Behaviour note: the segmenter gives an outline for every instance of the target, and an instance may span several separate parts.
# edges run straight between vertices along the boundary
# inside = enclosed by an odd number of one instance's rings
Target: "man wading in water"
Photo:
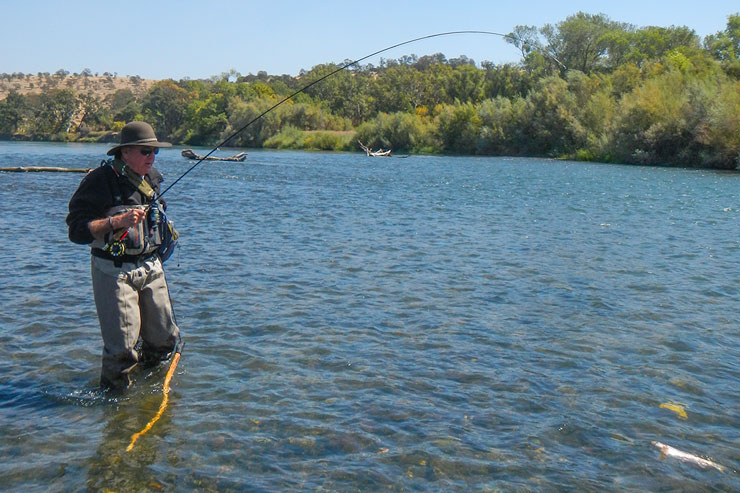
[[[103,341],[101,384],[105,389],[122,390],[130,384],[129,372],[140,362],[146,366],[153,366],[170,358],[179,340],[179,330],[176,324],[162,264],[172,240],[169,227],[156,202],[163,177],[152,165],[159,148],[172,146],[168,142],[159,142],[151,126],[144,122],[131,122],[124,126],[120,135],[120,142],[106,153],[115,157],[86,175],[69,202],[69,213],[66,219],[71,242],[91,245],[91,271],[94,295]],[[140,351],[135,347],[140,336],[142,340]]]

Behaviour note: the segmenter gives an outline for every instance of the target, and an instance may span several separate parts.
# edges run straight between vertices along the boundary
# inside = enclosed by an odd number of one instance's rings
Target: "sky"
[[[630,23],[636,26],[687,26],[703,37],[725,29],[728,16],[740,12],[738,0],[625,0],[610,2],[567,0],[558,1],[436,0],[419,1],[381,0],[362,2],[331,0],[318,1],[182,0],[94,0],[57,2],[50,0],[0,0],[0,73],[54,73],[60,68],[76,74],[87,68],[94,72],[155,79],[204,79],[234,70],[243,75],[264,71],[272,75],[295,75],[318,64],[356,59],[406,40],[447,31],[478,30],[509,33],[518,25],[542,26],[559,23],[575,13],[604,14],[614,21]],[[413,53],[419,56],[442,53],[449,59],[464,55],[478,62],[488,61],[498,64],[520,61],[519,51],[498,36],[457,35],[432,38],[391,50],[379,56],[396,58]],[[363,62],[378,65],[378,56]]]

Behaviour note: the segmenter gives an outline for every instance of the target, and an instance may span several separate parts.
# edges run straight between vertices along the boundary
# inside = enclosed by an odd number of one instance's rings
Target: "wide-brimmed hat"
[[[162,148],[165,147],[172,147],[171,143],[158,141],[153,129],[148,123],[140,121],[134,121],[125,125],[120,132],[120,143],[107,151],[107,155],[114,155],[118,149],[122,147],[139,145]]]

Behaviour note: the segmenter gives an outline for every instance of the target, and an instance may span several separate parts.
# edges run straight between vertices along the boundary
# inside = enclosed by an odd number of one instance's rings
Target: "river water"
[[[0,485],[12,491],[291,491],[295,490],[530,491],[740,491],[740,290],[740,173],[595,164],[532,159],[439,157],[374,158],[351,154],[251,151],[245,163],[203,163],[167,193],[168,212],[181,234],[181,247],[166,264],[171,293],[185,345],[163,418],[126,453],[128,442],[158,411],[165,369],[137,375],[136,385],[121,398],[110,398],[97,391],[101,343],[92,296],[87,248],[67,241],[65,221],[67,202],[83,175],[76,173],[0,173],[2,312],[0,316]],[[0,166],[94,167],[104,156],[107,145],[0,143]],[[169,184],[192,164],[175,149],[161,151],[156,162]],[[662,456],[653,440],[724,465],[724,472]]]

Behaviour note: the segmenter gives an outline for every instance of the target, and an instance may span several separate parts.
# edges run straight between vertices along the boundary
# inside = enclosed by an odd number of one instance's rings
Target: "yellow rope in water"
[[[140,431],[132,435],[130,443],[126,449],[126,452],[130,452],[133,448],[135,443],[139,437],[143,435],[150,430],[153,426],[161,417],[166,408],[168,401],[168,396],[170,388],[170,382],[180,357],[180,353],[175,353],[164,381],[163,390],[163,399],[158,411],[152,420]]]

